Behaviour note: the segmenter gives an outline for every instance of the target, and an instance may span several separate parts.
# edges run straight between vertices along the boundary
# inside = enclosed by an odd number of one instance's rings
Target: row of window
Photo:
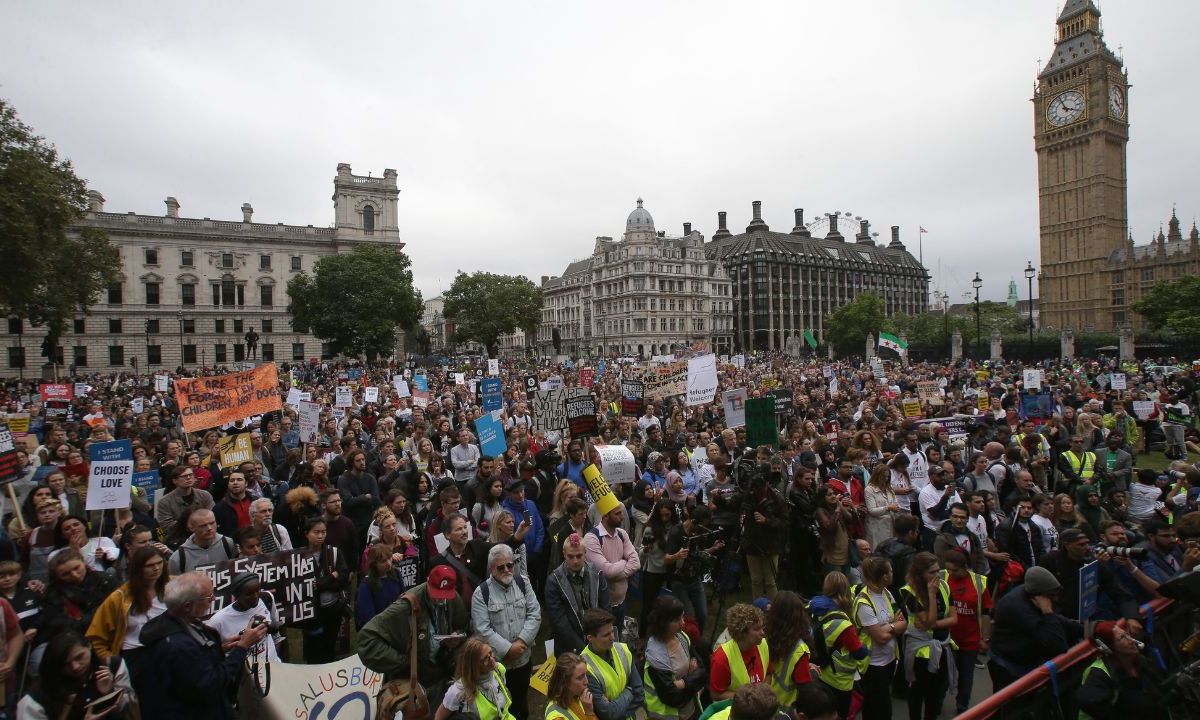
[[[26,349],[22,347],[8,347],[8,369],[22,369],[26,367]],[[209,363],[210,359],[201,353],[198,360],[198,346],[194,344],[186,344],[182,346],[184,364]],[[108,348],[108,366],[121,367],[126,365],[125,346],[111,344]],[[72,364],[77,367],[89,367],[88,346],[74,346],[71,358]],[[146,345],[146,353],[149,365],[162,365],[162,345]],[[211,363],[218,364],[225,363],[230,361],[225,344],[214,344]],[[274,343],[264,343],[259,346],[262,361],[275,361],[276,357]],[[291,350],[291,361],[302,361],[306,359],[305,343],[293,343]],[[244,361],[246,348],[241,344],[234,344],[232,362]],[[327,344],[322,344],[322,359],[333,359]],[[130,362],[137,358],[131,354]]]
[[[155,248],[145,248],[144,253],[145,264],[151,266],[157,266],[159,262],[159,251]],[[180,254],[180,266],[187,268],[194,268],[194,251],[182,250]],[[234,268],[234,253],[221,253],[220,268]],[[259,270],[268,270],[272,269],[272,256],[268,254],[260,254]],[[290,270],[298,272],[302,270],[302,256],[290,256]]]
[[[233,333],[240,334],[244,332],[244,319],[232,319],[228,325],[226,319],[214,319],[214,334],[221,334],[228,332],[230,327]],[[14,335],[21,335],[24,330],[23,320],[19,318],[8,318],[8,333]],[[145,334],[157,334],[161,332],[161,319],[146,319],[143,330]],[[118,318],[108,318],[108,334],[122,334],[124,330],[123,320]],[[82,335],[87,333],[87,324],[85,318],[74,318],[73,323],[73,334]],[[189,318],[183,318],[182,333],[195,333],[195,319]],[[262,334],[268,334],[273,332],[273,319],[259,319]]]
[[[228,280],[211,284],[212,306],[245,306],[245,284]],[[155,306],[161,304],[161,283],[147,282],[144,287],[146,305]],[[196,285],[192,283],[180,283],[180,301],[183,306],[196,306]],[[114,283],[108,286],[107,301],[109,305],[120,305],[124,303],[123,283]],[[274,286],[270,285],[259,286],[261,307],[274,307]]]

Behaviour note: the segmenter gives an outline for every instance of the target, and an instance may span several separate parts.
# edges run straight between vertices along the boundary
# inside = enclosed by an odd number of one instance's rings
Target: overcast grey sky
[[[399,171],[400,228],[419,288],[427,298],[448,287],[457,270],[558,275],[570,260],[589,255],[596,235],[619,236],[639,195],[661,230],[679,234],[685,220],[710,237],[724,209],[735,232],[749,223],[751,201],[762,200],[765,220],[775,229],[791,230],[793,207],[804,207],[809,217],[838,209],[868,218],[884,239],[894,223],[915,254],[918,224],[926,228],[924,259],[934,278],[958,302],[976,270],[985,278],[984,297],[1002,300],[1013,277],[1026,297],[1022,268],[1037,257],[1037,193],[1031,102],[1038,61],[1049,57],[1060,0],[742,2],[312,2],[94,3],[2,0],[0,93],[107,198],[107,210],[161,214],[166,195],[179,198],[182,216],[240,219],[240,204],[252,202],[256,221],[328,225],[335,165],[350,161],[356,173]],[[1129,221],[1137,243],[1145,243],[1176,204],[1186,227],[1199,214],[1197,144],[1189,132],[1200,109],[1192,72],[1200,5],[1194,0],[1106,0],[1101,6],[1108,45],[1122,50],[1130,75]]]

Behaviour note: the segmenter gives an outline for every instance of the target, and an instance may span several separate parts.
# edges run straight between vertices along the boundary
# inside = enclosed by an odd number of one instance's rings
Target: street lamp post
[[[972,281],[972,286],[975,291],[975,308],[976,330],[976,347],[978,358],[982,360],[981,329],[980,304],[980,292],[983,282],[978,271]]]
[[[1027,261],[1027,266],[1024,271],[1024,274],[1027,279],[1029,291],[1028,298],[1028,305],[1029,321],[1028,325],[1031,360],[1033,360],[1034,337],[1033,303],[1032,305],[1032,286],[1036,271],[1031,261]]]
[[[943,290],[939,295],[935,290],[935,296],[939,298],[943,305],[944,327],[945,342],[947,343],[948,352],[948,356],[952,356],[953,352],[951,345],[951,339],[949,331],[948,314],[948,307],[949,293]]]

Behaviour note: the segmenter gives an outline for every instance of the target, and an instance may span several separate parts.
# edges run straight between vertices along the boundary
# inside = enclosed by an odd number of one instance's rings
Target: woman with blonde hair
[[[1074,528],[1082,531],[1094,542],[1099,539],[1096,531],[1086,519],[1077,507],[1073,498],[1065,493],[1060,493],[1054,496],[1050,519],[1059,534],[1068,529]]]
[[[573,496],[578,498],[579,494],[579,488],[574,482],[565,478],[560,480],[554,490],[550,515],[549,516],[551,522],[555,521],[564,516],[565,512],[565,504],[568,498]]]
[[[479,636],[473,636],[466,639],[458,658],[454,681],[447,690],[433,720],[448,720],[455,712],[472,716],[494,718],[498,720],[516,720],[511,711],[512,700],[505,684],[505,668],[497,659],[491,646]]]
[[[597,717],[593,709],[591,693],[588,689],[588,675],[587,666],[582,657],[572,652],[565,652],[558,657],[556,665],[547,687],[547,703],[544,716],[545,720],[585,720]]]
[[[873,550],[887,538],[893,537],[893,522],[900,511],[895,492],[891,486],[891,468],[882,464],[875,467],[865,491],[865,505],[867,513],[865,520],[865,538]]]

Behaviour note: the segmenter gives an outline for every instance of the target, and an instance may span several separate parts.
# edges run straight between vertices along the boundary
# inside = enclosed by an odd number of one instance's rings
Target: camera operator
[[[1200,548],[1194,542],[1190,543],[1186,550],[1180,545],[1175,528],[1160,518],[1152,518],[1142,523],[1142,530],[1146,539],[1135,547],[1145,549],[1145,555],[1138,559],[1137,565],[1141,572],[1158,584],[1164,583],[1182,572],[1193,570],[1200,561]]]
[[[1113,558],[1112,568],[1119,584],[1141,604],[1155,597],[1159,583],[1152,579],[1137,566],[1128,556],[1118,555]],[[1100,545],[1104,547],[1129,548],[1128,536],[1125,526],[1116,520],[1107,519],[1099,524]],[[1113,608],[1103,608],[1103,597],[1100,611],[1105,614],[1113,614]]]
[[[672,526],[667,536],[666,554],[676,557],[673,567],[673,576],[669,583],[670,591],[683,602],[690,615],[696,619],[700,628],[704,629],[707,616],[707,600],[702,581],[705,574],[713,570],[716,560],[715,556],[721,552],[725,546],[721,531],[710,529],[711,511],[705,506],[696,506],[682,523]]]
[[[759,465],[750,482],[744,497],[744,504],[742,516],[742,538],[751,580],[751,597],[766,597],[772,600],[777,590],[778,563],[787,534],[788,519],[787,502],[776,488],[782,475],[781,458],[772,458],[770,465]]]
[[[1100,560],[1099,571],[1099,593],[1100,601],[1106,600],[1115,607],[1119,615],[1127,619],[1128,625],[1135,635],[1141,632],[1139,608],[1134,598],[1118,582],[1112,568],[1112,556],[1102,549],[1093,554],[1090,538],[1077,528],[1067,528],[1060,535],[1059,549],[1046,553],[1039,562],[1040,566],[1050,571],[1062,586],[1059,598],[1059,612],[1069,619],[1078,620],[1079,588],[1079,569],[1094,560]]]

